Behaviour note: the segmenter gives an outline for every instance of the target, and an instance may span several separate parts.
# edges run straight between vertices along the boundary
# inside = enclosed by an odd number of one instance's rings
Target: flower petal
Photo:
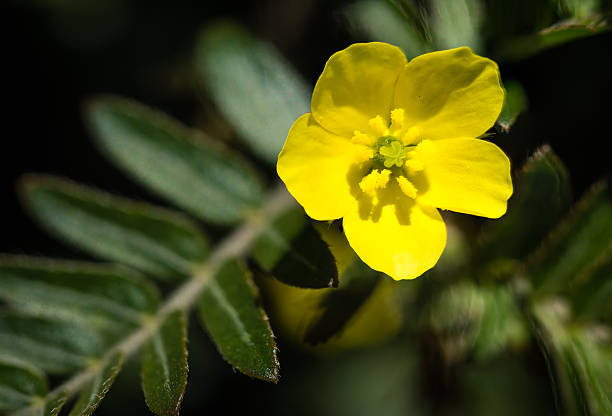
[[[405,54],[398,48],[387,43],[373,42],[354,44],[343,50],[333,54],[327,62],[324,69],[315,86],[311,104],[312,114],[319,124],[330,131],[344,137],[352,137],[355,130],[368,133],[371,129],[367,122],[379,114],[387,123],[393,100],[393,93],[398,76],[406,64]]]
[[[434,266],[442,253],[446,243],[446,230],[445,225],[437,209],[417,204],[414,200],[404,196],[395,184],[379,192],[380,202],[374,202],[364,194],[343,219],[343,227],[349,243],[361,259],[373,269],[383,272],[397,280],[415,278]]]
[[[372,152],[365,146],[353,144],[350,140],[333,134],[324,129],[307,113],[296,120],[290,130],[286,141],[278,159],[277,172],[295,199],[302,205],[309,216],[316,220],[330,220],[341,218],[356,201],[351,193],[364,175],[367,168],[363,162]]]
[[[424,152],[420,157],[424,164],[425,170],[414,176],[413,181],[419,190],[418,203],[454,211],[491,218],[498,218],[506,212],[507,202],[513,191],[510,172],[510,162],[507,156],[495,144],[483,140],[468,138],[456,138],[435,141],[435,150],[430,152]]]
[[[415,58],[407,64],[398,81],[394,98],[395,107],[405,109],[405,124],[417,126],[423,139],[439,139],[459,137],[478,137],[487,131],[495,122],[501,111],[504,95],[500,82],[500,74],[496,63],[488,59],[475,55],[467,46],[455,49],[428,53]]]

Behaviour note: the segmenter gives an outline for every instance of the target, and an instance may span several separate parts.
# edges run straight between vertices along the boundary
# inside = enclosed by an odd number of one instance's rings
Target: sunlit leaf
[[[594,264],[606,253],[612,252],[612,193],[607,182],[600,182],[594,186],[578,204],[570,216],[560,224],[544,244],[532,258],[529,267],[529,271],[534,280],[534,284],[540,292],[555,292],[561,290],[567,291],[572,286],[578,285]]]
[[[300,208],[294,208],[280,217],[260,235],[253,245],[252,252],[253,257],[264,270],[283,282],[294,286],[308,288],[325,288],[338,285],[338,272],[335,260],[328,246]]]
[[[518,37],[500,48],[500,54],[504,59],[513,60],[519,60],[540,52],[549,48],[583,38],[592,36],[609,31],[611,27],[600,16],[596,15],[590,18],[580,19],[569,19],[558,23],[529,36]]]
[[[543,146],[530,158],[516,176],[515,183],[516,188],[514,194],[510,200],[507,213],[500,219],[490,223],[479,243],[480,248],[479,261],[490,261],[496,258],[522,259],[534,250],[563,217],[569,209],[571,202],[571,187],[568,173],[565,167],[549,146]]]
[[[150,314],[156,311],[160,297],[156,288],[138,274],[122,267],[81,262],[61,261],[21,256],[0,256],[0,298],[13,307],[36,314],[71,321],[75,321],[87,326],[91,325],[117,335],[128,326],[139,325],[144,315]]]
[[[403,14],[401,9],[396,5],[389,1],[381,0],[362,0],[350,4],[346,7],[345,12],[350,23],[357,31],[362,32],[372,41],[382,41],[401,47],[409,59],[424,53],[431,51],[432,47],[419,30],[418,26],[414,24],[409,17]]]
[[[278,380],[279,366],[275,341],[267,316],[259,304],[259,295],[248,271],[243,265],[235,261],[228,261],[208,284],[201,296],[199,303],[199,312],[201,320],[224,358],[234,367],[247,375],[267,381],[275,382]]]
[[[356,261],[341,275],[341,284],[339,288],[327,290],[318,303],[318,308],[320,312],[317,317],[310,321],[304,335],[304,341],[314,345],[327,341],[331,337],[341,331],[370,296],[373,292],[381,276],[380,273],[374,271],[360,261]]]
[[[11,411],[30,405],[33,401],[38,400],[46,395],[48,390],[47,382],[43,373],[25,363],[20,363],[16,361],[7,360],[3,356],[0,360],[0,413]]]
[[[158,330],[145,345],[141,354],[141,371],[142,383],[146,401],[150,410],[159,416],[172,415],[178,415],[186,386],[188,369],[187,358],[187,337],[186,318],[184,312],[176,311],[170,314],[161,325]]]
[[[87,366],[91,360],[103,353],[105,347],[103,338],[90,329],[82,325],[35,317],[12,312],[0,313],[0,356],[29,363],[47,372],[57,374],[71,373]]]
[[[244,159],[226,149],[200,132],[188,129],[166,115],[129,100],[117,97],[102,97],[90,102],[86,114],[93,134],[99,146],[109,157],[134,178],[160,195],[201,219],[215,223],[228,224],[239,221],[261,202],[263,188],[258,176]]]
[[[503,107],[498,119],[497,124],[503,132],[508,133],[516,121],[520,114],[524,112],[527,108],[528,102],[526,93],[520,82],[513,80],[504,81],[505,94]]]
[[[68,416],[89,416],[95,411],[108,392],[123,364],[123,355],[119,353],[115,353],[105,361],[100,364],[104,367],[97,371],[93,378],[81,392],[79,398],[70,412]]]
[[[476,52],[481,52],[483,47],[479,29],[484,16],[483,6],[480,0],[431,0],[432,15],[432,30],[437,49],[448,49],[463,46],[468,46]]]
[[[195,57],[196,66],[201,80],[223,114],[232,124],[240,135],[257,155],[269,162],[275,162],[293,122],[301,115],[309,111],[310,89],[295,70],[289,65],[272,45],[256,38],[237,24],[229,22],[218,22],[207,27],[202,33],[197,43]]]
[[[23,181],[22,194],[27,206],[38,221],[51,232],[75,245],[96,255],[121,262],[138,268],[162,279],[167,279],[190,274],[194,266],[203,262],[207,254],[207,243],[194,225],[181,215],[143,203],[138,203],[111,195],[58,178],[45,176],[29,176]]]

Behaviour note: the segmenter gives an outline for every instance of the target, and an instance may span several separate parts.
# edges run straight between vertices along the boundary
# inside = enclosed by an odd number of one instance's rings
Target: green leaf
[[[369,298],[379,281],[380,273],[374,271],[362,262],[357,260],[350,265],[343,273],[341,277],[341,286],[337,289],[329,289],[320,301],[318,306],[319,312],[317,317],[309,323],[304,336],[304,341],[314,345],[327,341],[331,337],[341,332],[354,315]]]
[[[123,355],[120,353],[115,353],[105,361],[99,364],[104,367],[97,371],[93,378],[82,391],[79,398],[70,412],[68,416],[89,416],[95,411],[108,392],[123,364]]]
[[[527,327],[522,315],[515,301],[513,293],[505,286],[480,287],[484,302],[484,311],[481,322],[480,329],[473,348],[473,354],[476,359],[484,360],[502,352],[510,347],[525,346],[529,341],[529,336]]]
[[[188,369],[187,358],[187,337],[186,318],[183,311],[174,311],[168,315],[164,321],[143,348],[141,355],[141,375],[143,388],[147,405],[151,411],[160,416],[171,415],[178,415],[186,386]]]
[[[8,360],[3,356],[0,360],[0,413],[15,410],[29,405],[34,401],[39,400],[47,394],[48,389],[47,382],[43,373],[25,363]]]
[[[571,190],[568,172],[563,164],[549,146],[543,146],[533,154],[516,176],[515,183],[516,188],[514,194],[510,200],[507,213],[502,218],[491,223],[479,242],[480,250],[477,260],[483,262],[498,258],[522,259],[533,251],[565,215],[570,206],[571,200]]]
[[[244,374],[267,381],[276,382],[278,378],[279,366],[275,341],[267,316],[259,304],[259,297],[257,289],[252,280],[250,274],[243,264],[234,261],[230,261],[225,264],[208,284],[201,296],[199,302],[199,313],[201,320],[215,343],[219,351],[230,364]]]
[[[257,262],[259,266],[279,280],[290,285],[306,288],[317,288],[338,287],[338,273],[335,260],[329,248],[312,224],[305,216],[301,208],[295,208],[282,215],[257,238],[252,249],[252,256]]]
[[[569,322],[570,314],[569,306],[562,298],[546,298],[533,304],[532,309],[535,317],[536,333],[551,366],[551,376],[558,395],[562,398],[563,414],[574,415],[610,415],[612,410],[612,346],[609,339],[610,327],[588,325],[578,326]]]
[[[22,196],[27,206],[38,221],[52,233],[93,254],[133,266],[162,279],[168,279],[183,275],[190,275],[195,265],[202,263],[207,255],[207,243],[193,224],[181,215],[143,203],[138,203],[111,195],[58,178],[38,175],[26,177],[23,181]]]
[[[509,80],[504,82],[505,94],[503,107],[498,119],[497,124],[503,132],[508,133],[513,125],[514,125],[519,115],[524,112],[527,108],[528,103],[527,96],[521,83],[515,80]]]
[[[102,97],[90,102],[86,113],[91,129],[99,147],[128,174],[166,199],[203,220],[221,224],[232,224],[242,219],[261,203],[263,187],[256,173],[244,159],[226,149],[200,132],[188,129],[166,115],[129,100],[117,97]]]
[[[49,396],[36,402],[30,406],[23,409],[12,414],[12,416],[57,416],[61,410],[66,401],[68,396],[66,392],[61,391],[59,392],[51,393]]]
[[[561,223],[546,242],[531,259],[529,266],[529,271],[534,280],[535,287],[541,292],[547,292],[568,291],[573,286],[580,283],[584,276],[603,255],[612,251],[612,192],[607,182],[603,181],[595,185],[582,200],[578,203],[571,216]]]
[[[161,297],[156,288],[138,274],[122,267],[81,262],[60,261],[21,256],[0,256],[0,298],[13,307],[41,315],[63,320],[75,321],[86,326],[91,325],[117,335],[128,326],[139,325],[144,317],[156,311]]]
[[[13,312],[5,312],[0,315],[0,356],[29,363],[47,372],[57,374],[71,373],[87,366],[91,360],[99,356],[104,352],[105,344],[104,339],[94,331],[82,325],[36,317]]]
[[[531,35],[519,37],[504,45],[500,49],[500,54],[504,59],[511,60],[518,60],[523,59],[552,47],[583,38],[592,36],[609,31],[611,27],[598,14],[590,17],[581,19],[567,19]]]
[[[365,34],[369,40],[387,42],[402,48],[409,59],[432,50],[431,45],[425,39],[424,35],[418,30],[418,26],[405,15],[403,11],[389,1],[379,0],[363,0],[352,3],[345,8],[345,14],[355,29]]]
[[[612,324],[612,304],[609,299],[612,299],[612,250],[608,250],[591,266],[580,275],[571,291],[571,299],[573,303],[574,310],[577,317],[589,319],[606,321]]]
[[[483,6],[480,0],[431,0],[432,16],[432,30],[437,49],[449,49],[464,46],[468,46],[478,53],[483,50],[482,40],[479,31],[484,15]]]
[[[275,162],[293,122],[301,115],[309,111],[311,89],[307,86],[298,73],[289,65],[272,45],[256,38],[237,24],[229,22],[218,22],[207,27],[200,36],[196,46],[195,61],[201,80],[216,102],[219,109],[232,124],[240,135],[257,155],[269,162]]]

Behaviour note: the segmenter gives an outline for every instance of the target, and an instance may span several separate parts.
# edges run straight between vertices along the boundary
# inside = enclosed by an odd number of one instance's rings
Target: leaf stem
[[[294,205],[294,201],[286,190],[283,184],[279,183],[268,195],[263,206],[249,215],[244,223],[218,244],[206,262],[195,267],[193,275],[175,290],[160,307],[157,313],[143,322],[143,326],[115,345],[101,358],[101,363],[116,353],[122,353],[126,359],[136,353],[140,348],[156,331],[167,315],[176,310],[189,310],[196,302],[200,294],[217,271],[226,261],[246,254],[254,239],[264,231],[270,223],[281,214]],[[69,398],[77,393],[104,368],[100,365],[92,365],[79,372],[47,394],[43,403],[49,398],[59,393],[65,393]],[[38,405],[34,404],[17,412],[13,416],[27,412]]]

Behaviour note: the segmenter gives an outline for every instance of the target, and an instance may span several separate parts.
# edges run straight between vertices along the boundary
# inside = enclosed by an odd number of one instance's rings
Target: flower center
[[[364,193],[375,195],[375,190],[384,188],[393,183],[398,186],[402,193],[411,198],[416,198],[418,190],[408,178],[417,172],[424,170],[423,156],[436,150],[431,140],[420,140],[418,128],[414,127],[404,130],[404,110],[398,108],[390,112],[390,123],[386,124],[381,116],[377,116],[369,120],[369,125],[374,135],[355,131],[352,140],[355,143],[368,146],[371,150],[370,160],[375,163],[373,169],[360,181],[359,186]]]

